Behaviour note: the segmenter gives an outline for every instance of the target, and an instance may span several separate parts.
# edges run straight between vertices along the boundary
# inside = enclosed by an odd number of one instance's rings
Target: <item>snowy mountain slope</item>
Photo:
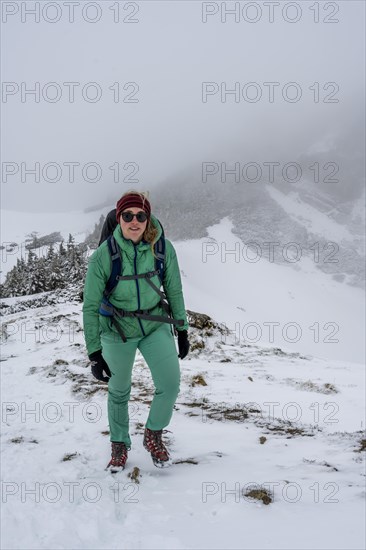
[[[348,360],[352,362],[365,362],[364,340],[365,328],[364,308],[365,298],[362,290],[336,281],[332,276],[317,269],[317,264],[306,254],[301,254],[298,261],[290,261],[294,249],[282,250],[282,262],[278,263],[268,256],[268,248],[250,249],[247,245],[248,239],[241,239],[234,221],[228,216],[216,224],[207,228],[207,238],[173,242],[177,250],[183,280],[187,308],[207,313],[234,331],[239,342],[256,343],[266,343],[321,357]],[[11,222],[15,224],[16,215],[2,218],[10,222],[3,235],[9,243],[15,238],[22,243],[31,227],[45,233],[47,227],[60,231],[66,238],[71,230],[77,242],[83,242],[87,229],[91,229],[100,216],[92,212],[72,214],[54,220],[47,214],[37,216],[37,224],[22,218],[13,234]],[[11,255],[3,251],[2,264],[3,275],[15,264],[22,251],[16,248]],[[315,250],[310,252],[314,259]]]
[[[208,229],[209,237],[198,240],[175,243],[181,268],[184,275],[183,280],[188,308],[206,313],[235,331],[238,343],[265,343],[304,353],[309,353],[323,358],[342,359],[354,362],[364,362],[364,342],[365,326],[364,309],[365,300],[363,291],[335,281],[331,276],[319,271],[307,257],[303,256],[298,262],[283,266],[262,258],[254,262],[248,260],[254,256],[247,250],[243,242],[233,232],[233,225],[227,218],[220,223]]]
[[[292,217],[301,224],[308,228],[312,233],[321,235],[329,241],[334,241],[338,242],[343,240],[352,242],[353,236],[347,228],[338,223],[308,204],[302,202],[298,195],[293,192],[286,195],[275,188],[268,185],[267,190],[271,197],[279,203],[288,213]]]
[[[295,263],[279,264],[260,256],[257,262],[236,231],[236,226],[229,215],[207,229],[206,238],[174,242],[179,259],[187,309],[209,314],[217,323],[216,328],[190,329],[192,349],[188,359],[181,362],[182,380],[175,413],[166,435],[175,465],[168,470],[156,470],[142,445],[143,428],[153,390],[150,374],[140,355],[136,357],[130,406],[132,446],[126,470],[114,478],[103,470],[110,456],[105,386],[91,377],[83,339],[81,304],[65,291],[4,300],[2,371],[2,456],[3,524],[2,543],[4,548],[259,548],[363,548],[364,479],[364,382],[364,297],[362,290],[336,281],[328,274],[322,272],[305,256]],[[81,215],[71,215],[57,225],[39,216],[38,225],[18,226],[17,239],[31,230],[72,232],[82,238],[99,217],[92,213],[88,224]],[[252,488],[265,489],[273,501],[268,505],[245,495]],[[24,309],[28,300],[34,298],[34,308]],[[50,305],[41,305],[45,297]]]
[[[316,270],[331,274],[337,280],[353,286],[365,288],[365,221],[364,166],[362,152],[349,151],[347,156],[338,146],[327,151],[318,152],[315,157],[323,168],[329,163],[339,168],[337,183],[325,181],[330,172],[321,172],[321,181],[315,184],[313,171],[314,153],[301,154],[294,161],[301,168],[302,177],[294,183],[284,178],[281,171],[289,159],[277,159],[280,166],[274,173],[273,177],[269,178],[264,166],[258,162],[262,175],[259,181],[251,182],[240,177],[237,182],[233,174],[236,165],[243,169],[245,162],[239,163],[235,157],[232,161],[222,158],[224,169],[220,168],[220,162],[215,163],[217,170],[213,175],[207,176],[207,181],[202,179],[203,166],[193,166],[184,172],[174,174],[167,182],[162,182],[152,194],[158,213],[164,221],[167,232],[174,240],[192,239],[207,237],[208,227],[218,223],[227,216],[233,223],[233,232],[245,243],[253,241],[262,248],[263,257],[270,258],[268,243],[272,243],[275,263],[290,267],[283,251],[289,243],[295,243],[303,256],[307,256],[313,263]],[[225,174],[231,168],[231,175]]]
[[[153,390],[150,374],[141,356],[137,355],[133,373],[133,386],[130,407],[132,445],[126,470],[114,477],[104,471],[109,455],[108,425],[106,413],[106,387],[92,378],[85,351],[81,326],[81,303],[73,302],[5,315],[2,373],[2,455],[3,519],[2,544],[4,548],[127,548],[297,548],[363,548],[364,478],[364,453],[360,452],[364,426],[363,388],[365,372],[362,365],[339,361],[327,361],[261,344],[238,344],[234,335],[212,322],[202,329],[190,328],[192,347],[190,358],[181,362],[182,376],[181,389],[167,437],[175,465],[166,470],[156,470],[142,445],[142,432]],[[269,505],[244,495],[252,488],[265,489],[273,500]]]

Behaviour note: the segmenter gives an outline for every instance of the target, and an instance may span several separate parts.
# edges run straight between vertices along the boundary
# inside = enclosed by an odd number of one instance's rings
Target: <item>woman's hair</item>
[[[158,234],[158,230],[152,222],[150,217],[147,224],[146,228],[143,234],[142,238],[151,245],[151,250],[154,256],[154,245],[157,239]],[[130,190],[123,194],[121,198],[132,193],[140,196],[144,204],[145,199],[149,201],[149,191],[144,191]]]

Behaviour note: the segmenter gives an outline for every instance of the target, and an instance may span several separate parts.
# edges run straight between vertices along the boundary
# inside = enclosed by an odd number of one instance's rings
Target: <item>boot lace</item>
[[[150,452],[153,456],[161,460],[165,461],[169,459],[169,453],[165,445],[162,440],[162,434],[170,431],[168,430],[160,430],[154,431],[146,428],[145,435],[145,443],[146,447]]]
[[[116,466],[124,466],[127,460],[128,453],[126,452],[131,449],[126,447],[125,443],[121,442],[112,442],[112,456],[109,465]]]

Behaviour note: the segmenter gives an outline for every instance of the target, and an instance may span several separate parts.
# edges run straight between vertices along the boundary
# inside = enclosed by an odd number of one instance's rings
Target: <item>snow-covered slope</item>
[[[172,421],[166,436],[174,463],[170,469],[156,470],[142,444],[142,433],[153,391],[151,376],[141,356],[136,356],[130,411],[132,445],[126,469],[115,476],[103,471],[110,457],[105,385],[92,378],[84,348],[81,320],[81,303],[73,302],[10,314],[5,317],[2,371],[3,412],[2,419],[2,548],[119,549],[226,548],[363,549],[364,495],[364,454],[361,450],[364,424],[363,389],[365,380],[363,365],[333,360],[328,361],[281,350],[272,346],[240,344],[220,326],[201,330],[191,327],[192,351],[188,359],[181,362],[182,382]],[[264,491],[264,500],[247,497],[250,490]]]
[[[234,224],[228,216],[207,230],[209,236],[205,238],[174,242],[181,267],[187,307],[213,316],[217,321],[225,324],[236,333],[238,343],[267,343],[322,357],[361,362],[365,360],[364,336],[365,332],[365,300],[363,290],[336,281],[332,276],[319,270],[309,256],[300,252],[298,261],[291,262],[292,247],[282,251],[282,257],[287,259],[280,264],[270,259],[263,248],[250,250],[245,241],[238,236]],[[51,231],[59,231],[66,240],[70,231],[75,237],[76,242],[82,242],[102,213],[107,214],[108,207],[102,212],[55,214],[37,215],[36,219],[21,217],[17,223],[18,214],[4,211],[3,220],[3,243],[15,241],[19,244],[11,254],[2,249],[2,266],[3,276],[25,252],[24,244],[26,236],[31,230],[39,231],[41,235]]]
[[[343,359],[352,362],[364,362],[365,300],[363,291],[335,281],[332,277],[316,269],[307,256],[287,266],[278,265],[256,255],[256,251],[250,252],[239,238],[232,233],[232,224],[227,218],[219,224],[208,229],[210,237],[195,241],[175,242],[183,275],[183,282],[189,308],[209,314],[235,331],[238,343],[266,343],[326,358]]]
[[[180,263],[187,309],[210,315],[217,324],[212,328],[197,329],[193,320],[190,327],[191,353],[181,364],[182,376],[181,388],[173,418],[166,436],[174,463],[172,469],[156,470],[142,445],[143,429],[153,392],[152,378],[140,354],[136,356],[130,412],[132,445],[126,470],[114,477],[104,471],[110,454],[105,386],[92,378],[83,340],[81,302],[67,301],[67,292],[46,294],[49,305],[40,306],[41,294],[33,309],[23,309],[28,297],[7,299],[2,331],[2,526],[3,548],[124,549],[186,548],[259,548],[330,549],[363,548],[365,462],[364,357],[364,296],[362,290],[336,281],[316,268],[307,256],[290,265],[280,265],[262,258],[252,262],[253,255],[237,235],[229,217],[208,228],[208,238],[174,242]],[[21,225],[9,240],[22,239],[28,231],[48,232],[56,230],[83,236],[97,220],[94,212],[87,221],[79,214],[52,224],[50,219]],[[264,490],[259,500],[246,496],[251,489]]]
[[[280,171],[270,180],[264,177],[256,183],[245,181],[235,182],[233,175],[229,176],[219,172],[209,178],[204,185],[201,180],[202,174],[192,168],[171,178],[177,184],[173,187],[170,180],[161,185],[153,197],[170,236],[176,240],[201,238],[207,236],[207,228],[227,217],[233,222],[233,233],[245,243],[254,242],[261,247],[263,257],[270,258],[269,250],[271,245],[274,263],[289,267],[289,263],[286,256],[288,244],[292,243],[291,250],[297,249],[300,255],[311,260],[316,270],[332,275],[335,280],[361,288],[365,286],[365,210],[364,179],[354,173],[355,164],[349,158],[346,164],[342,163],[342,177],[338,183],[314,183],[305,169],[300,181],[292,184],[280,177]],[[305,155],[298,159],[303,168],[312,165],[311,156]],[[234,168],[235,162],[227,163],[227,168]],[[358,162],[362,174],[362,163]]]
[[[333,242],[346,241],[352,241],[354,236],[350,232],[347,227],[336,222],[320,211],[306,203],[304,203],[296,193],[284,194],[277,189],[268,185],[267,190],[271,197],[278,202],[285,211],[298,222],[314,234],[322,235],[326,239]]]

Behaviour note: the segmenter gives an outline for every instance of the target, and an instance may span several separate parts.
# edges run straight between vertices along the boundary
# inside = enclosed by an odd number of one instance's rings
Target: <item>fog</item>
[[[302,155],[329,154],[328,161],[335,161],[338,153],[354,155],[352,182],[360,191],[363,185],[364,115],[364,3],[356,1],[319,3],[301,2],[226,2],[227,9],[237,9],[236,14],[222,14],[219,2],[105,2],[52,2],[46,12],[34,2],[3,2],[2,47],[2,207],[10,210],[41,212],[78,210],[116,200],[127,188],[150,189],[164,181],[174,188],[176,175],[189,170],[200,186],[202,162],[294,161]],[[25,92],[35,88],[36,94]]]

